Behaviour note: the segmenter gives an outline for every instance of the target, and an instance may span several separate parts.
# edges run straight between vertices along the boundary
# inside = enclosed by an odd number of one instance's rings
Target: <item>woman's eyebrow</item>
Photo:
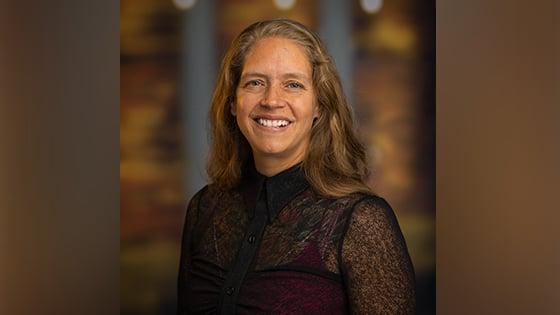
[[[262,73],[256,72],[248,72],[243,74],[242,73],[241,80],[247,79],[245,78],[249,77],[253,77],[266,78],[264,79],[268,78],[268,76]]]
[[[303,73],[297,72],[289,72],[291,73],[286,73],[282,75],[282,79],[294,79],[305,80],[309,80],[308,76]],[[242,80],[244,80],[249,77],[255,77],[267,79],[269,78],[266,74],[258,72],[249,72],[242,74],[241,79]]]
[[[290,72],[292,73],[287,73],[281,76],[286,79],[288,78],[292,78],[302,80],[309,80],[308,76],[302,73],[298,72]]]

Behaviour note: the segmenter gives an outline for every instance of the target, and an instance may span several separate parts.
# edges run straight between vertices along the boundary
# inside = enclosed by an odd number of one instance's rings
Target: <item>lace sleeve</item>
[[[177,286],[178,290],[177,303],[177,314],[182,314],[186,313],[186,307],[184,298],[185,296],[185,284],[187,283],[188,267],[190,264],[191,243],[193,230],[198,220],[199,205],[201,196],[206,188],[204,188],[192,197],[187,208],[183,230],[181,248],[179,267],[178,280]]]
[[[404,239],[395,216],[391,208],[384,199],[376,197],[366,197],[355,206],[348,223],[347,229],[341,244],[341,268],[349,301],[351,313],[356,314],[415,314],[415,287],[414,272]]]

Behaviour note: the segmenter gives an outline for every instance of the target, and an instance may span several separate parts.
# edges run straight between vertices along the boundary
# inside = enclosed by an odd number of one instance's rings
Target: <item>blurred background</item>
[[[207,114],[214,81],[223,54],[235,36],[248,25],[258,20],[284,17],[296,20],[317,31],[326,43],[341,75],[346,93],[353,106],[361,137],[367,146],[373,173],[370,184],[374,191],[388,200],[395,210],[404,233],[415,268],[418,288],[418,314],[435,314],[435,2],[395,1],[263,0],[174,0],[162,1],[140,0],[121,0],[120,38],[121,52],[120,164],[121,242],[120,266],[121,276],[121,314],[175,314],[176,282],[181,235],[186,203],[192,195],[206,184],[205,165],[207,150]]]
[[[163,314],[173,308],[178,245],[176,239],[183,221],[183,205],[167,201],[172,194],[186,200],[193,189],[187,182],[187,145],[169,135],[173,119],[183,121],[182,112],[164,115],[168,121],[162,126],[160,109],[179,108],[179,97],[166,103],[158,98],[168,85],[175,94],[182,79],[182,25],[199,4],[183,12],[170,3],[137,1],[0,1],[0,255],[0,314],[96,314],[119,314],[121,302],[125,314]],[[559,314],[560,258],[558,195],[560,148],[560,1],[554,0],[532,1],[445,0],[437,2],[437,113],[436,117],[437,203],[437,314],[467,315],[474,314]],[[433,113],[429,74],[433,67],[433,2],[417,4],[395,0],[383,4],[377,12],[366,14],[358,1],[351,0],[353,34],[369,26],[383,34],[395,27],[415,36],[415,53],[407,59],[387,48],[364,52],[353,35],[353,70],[363,66],[364,56],[373,68],[406,65],[406,71],[387,72],[405,79],[370,82],[368,88],[383,94],[375,103],[359,103],[360,96],[354,91],[354,106],[379,111],[384,101],[416,113],[401,124],[419,132],[405,132],[398,138],[390,138],[387,132],[377,134],[402,151],[403,140],[429,135]],[[396,191],[385,179],[397,168],[382,168],[389,158],[378,154],[377,187],[395,207],[411,249],[421,286],[433,283],[433,272],[420,272],[419,253],[433,253],[429,236],[422,251],[422,230],[406,219],[413,214],[433,219],[433,208],[427,203],[402,202],[395,194],[409,198],[432,187],[419,185],[418,178],[432,179],[430,167],[413,167],[399,159],[399,169],[414,174],[412,188]],[[290,10],[279,10],[271,0],[244,3],[214,2],[213,25],[217,28],[230,15],[280,16],[311,15],[311,27],[319,29],[322,3],[297,1]],[[165,170],[161,152],[180,146],[184,149],[183,175]],[[137,171],[123,172],[119,189],[119,116],[121,128],[136,129],[133,140],[123,131],[120,152],[125,162],[136,158]],[[396,81],[415,90],[424,83],[423,96],[404,102],[388,97],[387,89],[409,94],[404,88],[395,89]],[[423,289],[420,308],[425,314],[433,301],[430,289]],[[419,145],[426,158],[415,152],[414,164],[421,165],[430,157],[429,145]],[[381,129],[372,113],[367,124],[361,111],[361,127]],[[119,43],[122,50],[122,89],[119,93]],[[122,211],[122,253],[119,244],[119,207]],[[378,26],[390,19],[392,27],[381,32]],[[171,46],[175,52],[156,51]],[[119,115],[119,94],[124,108]],[[222,43],[217,34],[210,42]]]

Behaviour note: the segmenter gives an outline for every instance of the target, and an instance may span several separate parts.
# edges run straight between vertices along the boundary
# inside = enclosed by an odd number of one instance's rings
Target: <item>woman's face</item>
[[[236,115],[237,124],[251,146],[256,163],[267,159],[287,166],[295,164],[303,159],[310,141],[311,129],[314,117],[318,114],[314,89],[312,79],[312,70],[304,49],[294,41],[283,38],[265,38],[256,42],[246,57],[239,84],[236,90],[236,102],[232,107],[232,114]]]

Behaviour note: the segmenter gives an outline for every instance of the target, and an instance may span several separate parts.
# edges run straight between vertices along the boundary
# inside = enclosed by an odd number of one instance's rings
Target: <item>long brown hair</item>
[[[286,19],[278,19],[257,22],[249,26],[234,40],[224,56],[212,100],[210,113],[211,127],[211,138],[210,153],[207,172],[212,182],[224,188],[231,188],[239,184],[244,171],[253,162],[251,147],[239,129],[234,116],[230,113],[230,107],[235,101],[236,90],[240,79],[245,57],[254,44],[260,39],[268,37],[279,37],[293,40],[304,48],[312,68],[314,86],[320,113],[311,130],[311,139],[302,166],[307,179],[316,192],[327,197],[340,197],[355,192],[369,192],[369,187],[363,182],[368,174],[365,149],[358,139],[353,128],[352,113],[348,105],[335,65],[318,36],[300,23]]]

